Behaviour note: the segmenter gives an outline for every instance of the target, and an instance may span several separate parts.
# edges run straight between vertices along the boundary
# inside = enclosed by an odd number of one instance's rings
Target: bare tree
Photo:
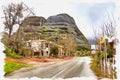
[[[115,36],[115,24],[111,21],[110,21],[105,24],[104,25],[105,30],[104,31],[106,36],[110,38],[111,38]]]
[[[104,43],[100,43],[101,37],[105,37],[104,38],[106,37],[110,39],[114,37],[116,35],[115,30],[115,21],[113,16],[111,15],[110,17],[109,14],[107,14],[108,19],[105,23],[104,22],[98,30],[97,28],[93,30],[94,32],[95,37],[96,41],[100,42],[96,44],[100,45],[99,46],[99,53],[101,53],[97,55],[100,57],[99,60],[101,65],[101,69],[103,69],[104,74],[108,74],[107,71],[109,69],[107,64],[108,62],[108,56],[110,56],[113,54],[113,50],[115,50],[110,47],[111,45],[112,44],[108,43],[108,40],[105,40]],[[104,54],[104,56],[101,55]],[[109,55],[108,54],[109,52]]]
[[[74,51],[75,53],[77,46],[77,44],[72,35],[68,34],[67,34],[66,38],[59,41],[59,45],[60,44],[64,46],[64,50],[66,54],[67,55],[71,55],[72,52],[72,55]]]
[[[20,26],[21,25],[23,20],[24,20],[25,16],[26,15],[26,17],[30,15],[32,11],[27,7],[26,6],[22,1],[20,4],[16,4],[12,3],[7,6],[5,6],[4,5],[3,10],[5,21],[4,20],[5,29],[9,30],[8,31],[9,37],[10,40],[12,32],[13,31],[13,27],[16,23],[17,24]],[[27,12],[27,16],[25,13]]]
[[[100,29],[97,27],[96,26],[93,30],[95,42],[95,44],[98,44],[98,42],[100,38],[102,35]]]
[[[7,6],[3,6],[3,10],[5,21],[4,22],[5,28],[8,32],[8,38],[7,42],[8,40],[8,44],[9,45],[5,46],[10,48],[17,53],[20,53],[23,43],[21,40],[23,39],[19,36],[22,35],[21,32],[22,34],[21,27],[24,27],[25,25],[23,21],[24,21],[24,19],[32,15],[35,15],[29,7],[26,6],[28,5],[26,5],[22,2],[17,4],[11,3]],[[18,24],[18,31],[17,29],[16,33],[12,34],[13,32],[14,27],[17,27],[14,25]],[[6,37],[5,39],[7,39]]]

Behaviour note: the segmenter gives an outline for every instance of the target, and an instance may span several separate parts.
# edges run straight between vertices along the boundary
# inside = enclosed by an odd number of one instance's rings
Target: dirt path
[[[20,62],[27,63],[31,63],[44,62],[55,62],[60,61],[69,60],[73,58],[74,58],[76,57],[72,57],[58,58],[50,58],[52,59],[48,58],[34,58],[36,57],[30,58],[18,59],[8,58],[9,57],[5,58],[5,62]]]

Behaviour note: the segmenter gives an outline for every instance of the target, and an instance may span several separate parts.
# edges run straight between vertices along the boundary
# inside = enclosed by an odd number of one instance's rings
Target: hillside
[[[24,27],[23,25],[22,29],[24,33],[24,38],[25,40],[34,39],[32,38],[37,39],[43,39],[55,42],[59,41],[59,40],[64,38],[68,35],[69,35],[77,42],[78,46],[85,48],[90,49],[90,47],[89,43],[85,37],[81,32],[76,25],[76,24],[73,18],[67,14],[59,14],[57,15],[51,16],[46,19],[44,17],[34,16],[29,17],[24,20]],[[31,39],[30,37],[31,35]]]

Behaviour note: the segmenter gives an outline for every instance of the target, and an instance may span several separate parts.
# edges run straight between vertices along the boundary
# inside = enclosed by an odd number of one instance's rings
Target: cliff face
[[[59,14],[57,15],[48,17],[47,21],[46,22],[46,23],[57,24],[61,23],[62,25],[62,23],[65,24],[65,23],[68,24],[72,25],[76,25],[74,19],[70,16],[67,14]]]
[[[32,29],[32,33],[34,32],[38,34],[38,36],[41,35],[40,38],[43,39],[47,38],[49,40],[55,41],[53,40],[61,38],[58,36],[62,34],[70,34],[72,38],[73,37],[74,38],[78,45],[79,46],[90,49],[90,47],[89,43],[85,37],[81,32],[76,25],[76,24],[73,18],[67,14],[60,14],[52,16],[51,16],[46,19],[44,17],[32,16],[25,19],[24,23],[27,23],[25,24],[29,26],[25,27],[24,26],[24,32],[27,33],[30,33]],[[27,30],[27,32],[26,32],[25,31]]]
[[[42,26],[46,21],[46,19],[44,17],[32,16],[27,18],[24,20],[24,23],[27,25],[38,26]]]

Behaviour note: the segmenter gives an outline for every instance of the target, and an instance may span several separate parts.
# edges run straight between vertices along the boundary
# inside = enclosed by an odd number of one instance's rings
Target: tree
[[[54,55],[52,56],[57,57],[59,50],[58,52],[58,47],[56,46],[52,46],[51,48],[50,55]]]
[[[72,55],[70,54],[75,52],[77,48],[77,44],[72,35],[68,34],[65,35],[67,35],[65,39],[61,39],[59,42],[59,44],[64,46],[64,50],[67,56],[68,55]]]
[[[9,48],[8,47],[10,48],[17,53],[20,53],[20,51],[23,45],[22,38],[19,36],[22,35],[21,32],[22,34],[21,27],[24,27],[25,26],[24,21],[24,19],[32,15],[35,15],[30,8],[29,9],[27,5],[26,5],[22,2],[17,4],[11,3],[7,6],[3,6],[3,10],[4,16],[5,21],[3,22],[5,26],[5,29],[8,31],[8,40],[7,39],[7,38],[3,37],[9,42],[7,43],[9,44],[5,47]],[[17,23],[18,27],[18,29],[14,34],[13,32],[14,26],[15,28]]]
[[[111,21],[109,21],[103,25],[105,35],[109,38],[110,38],[114,37],[116,33],[115,32],[115,23],[114,22],[110,20]]]
[[[4,5],[3,10],[5,21],[4,20],[5,29],[9,30],[8,31],[9,38],[10,40],[11,36],[13,30],[13,26],[16,24],[20,25],[19,26],[19,28],[22,23],[25,17],[29,16],[32,12],[33,15],[33,12],[22,2],[18,4],[16,4],[12,3],[7,6],[5,6]],[[27,11],[27,15],[26,13]]]
[[[104,74],[108,74],[107,71],[107,69],[111,69],[110,68],[107,64],[110,59],[108,58],[114,58],[113,54],[114,55],[113,53],[115,52],[113,47],[114,43],[114,41],[112,42],[108,42],[108,40],[106,39],[104,38],[106,38],[110,39],[114,37],[115,37],[116,33],[115,32],[115,24],[116,26],[115,21],[113,16],[106,15],[108,16],[108,20],[104,23],[102,24],[104,25],[100,25],[102,26],[98,29],[94,30],[95,38],[96,39],[98,43],[97,43],[99,46],[99,54],[96,56],[99,56],[99,62],[101,69],[102,71],[103,69]],[[100,43],[100,39],[101,41],[103,37],[105,40],[104,41],[103,43]]]

